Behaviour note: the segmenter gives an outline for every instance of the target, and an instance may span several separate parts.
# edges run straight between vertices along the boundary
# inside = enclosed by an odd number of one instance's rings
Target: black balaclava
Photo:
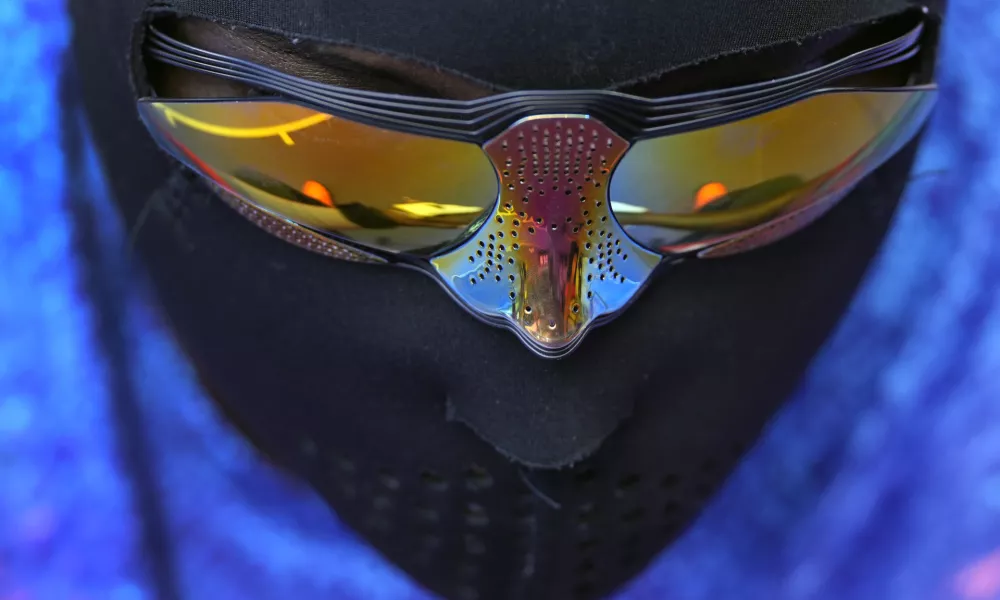
[[[843,311],[882,240],[911,167],[915,142],[868,178],[824,219],[781,243],[725,260],[692,261],[666,272],[617,320],[594,331],[575,353],[561,360],[539,359],[509,333],[472,319],[430,279],[414,272],[331,260],[302,250],[264,233],[217,199],[203,182],[159,152],[136,116],[133,74],[141,87],[145,67],[137,50],[141,23],[153,15],[194,16],[295,38],[356,46],[412,59],[505,89],[622,88],[671,72],[684,74],[696,89],[701,66],[728,63],[740,82],[761,79],[775,60],[795,71],[812,65],[833,40],[911,25],[920,8],[909,0],[748,0],[536,1],[157,0],[147,12],[144,0],[70,0],[77,26],[74,44],[84,99],[117,202],[130,228],[142,221],[134,242],[179,342],[219,407],[270,459],[311,483],[346,523],[425,586],[446,598],[527,600],[601,597],[627,581],[686,528],[793,388]],[[943,7],[930,5],[932,25]]]

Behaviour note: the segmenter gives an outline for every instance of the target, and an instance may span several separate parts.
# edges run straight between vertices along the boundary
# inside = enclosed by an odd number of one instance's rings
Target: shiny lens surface
[[[225,188],[279,216],[320,231],[334,233],[375,249],[426,255],[463,238],[496,202],[499,184],[497,172],[479,146],[470,143],[421,136],[379,128],[332,116],[295,104],[272,101],[217,101],[209,102],[141,102],[139,111],[163,143],[183,160]]]
[[[654,250],[669,251],[726,238],[802,209],[819,200],[851,186],[893,154],[915,134],[931,109],[935,95],[932,90],[900,91],[830,91],[757,116],[710,128],[636,142],[613,173],[609,193],[615,217],[633,239]]]

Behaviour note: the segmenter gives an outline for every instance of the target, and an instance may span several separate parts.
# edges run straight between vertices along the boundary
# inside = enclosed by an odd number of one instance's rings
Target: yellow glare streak
[[[612,210],[616,213],[627,213],[640,214],[650,212],[646,207],[628,204],[623,202],[612,201],[611,204]]]
[[[392,207],[415,217],[424,218],[428,218],[446,215],[475,214],[482,211],[482,208],[469,206],[417,201],[410,201],[407,197],[408,202],[393,205]]]
[[[216,125],[195,119],[165,105],[160,103],[155,103],[154,106],[163,113],[170,125],[175,127],[178,122],[198,131],[222,137],[238,139],[251,139],[279,136],[287,146],[295,145],[289,134],[326,121],[332,118],[329,114],[318,114],[288,123],[265,127],[249,128],[239,128]]]

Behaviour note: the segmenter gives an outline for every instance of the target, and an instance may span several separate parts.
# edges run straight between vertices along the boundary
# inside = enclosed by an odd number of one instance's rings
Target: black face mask
[[[706,69],[727,70],[736,84],[806,68],[839,44],[865,37],[883,42],[917,13],[909,0],[801,0],[622,3],[467,3],[438,0],[432,3],[292,1],[160,0],[145,14],[140,0],[108,1],[96,11],[91,0],[70,3],[77,19],[76,60],[83,73],[114,71],[116,78],[83,78],[84,97],[120,209],[131,226],[149,206],[135,243],[179,341],[222,411],[272,460],[313,484],[343,520],[425,586],[448,598],[600,598],[631,578],[691,522],[787,396],[842,313],[884,236],[911,166],[914,144],[873,174],[824,219],[781,243],[726,260],[685,263],[657,279],[619,319],[594,331],[574,354],[557,361],[539,359],[508,333],[472,320],[430,280],[414,273],[334,261],[302,251],[260,231],[219,201],[202,181],[161,154],[136,117],[130,73],[142,88],[147,71],[131,35],[153,16],[194,16],[298,38],[356,46],[405,57],[471,77],[499,89],[639,87],[670,76],[695,89]]]

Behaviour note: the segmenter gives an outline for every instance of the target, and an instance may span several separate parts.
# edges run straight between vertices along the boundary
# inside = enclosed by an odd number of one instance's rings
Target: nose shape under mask
[[[452,251],[430,261],[449,291],[483,320],[511,328],[536,354],[556,358],[572,351],[590,327],[616,315],[639,292],[662,257],[633,243],[614,219],[607,190],[612,171],[629,144],[597,120],[575,115],[553,115],[522,119],[484,147],[497,171],[501,182],[499,200],[475,235]]]

